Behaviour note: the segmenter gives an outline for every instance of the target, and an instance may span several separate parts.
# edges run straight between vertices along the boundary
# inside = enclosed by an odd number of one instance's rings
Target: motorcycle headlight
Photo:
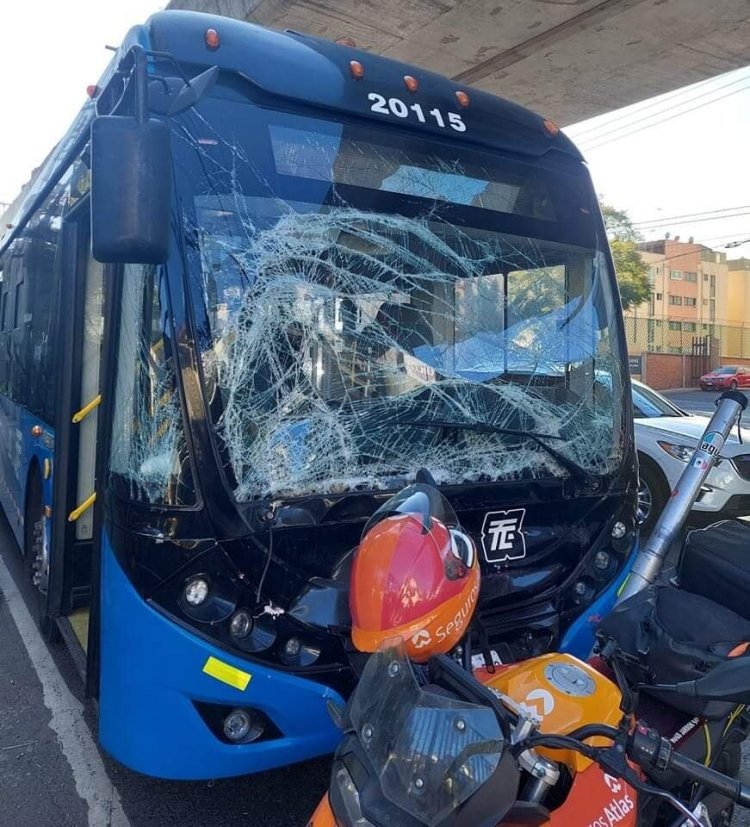
[[[695,446],[691,446],[676,444],[664,441],[656,441],[660,448],[674,458],[686,463],[692,458],[695,450]]]
[[[342,827],[376,827],[363,814],[359,792],[351,775],[343,763],[338,763],[333,774],[329,795],[337,824],[341,823]]]

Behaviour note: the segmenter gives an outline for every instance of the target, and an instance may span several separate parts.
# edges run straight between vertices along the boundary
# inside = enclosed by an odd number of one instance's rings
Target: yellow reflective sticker
[[[209,656],[203,668],[203,672],[218,680],[236,688],[241,691],[245,690],[252,678],[251,674],[234,667],[215,658],[213,656]]]

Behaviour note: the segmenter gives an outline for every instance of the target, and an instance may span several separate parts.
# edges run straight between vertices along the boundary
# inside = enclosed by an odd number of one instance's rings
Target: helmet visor
[[[364,527],[363,536],[377,524],[388,517],[396,515],[407,515],[418,516],[422,522],[426,532],[430,532],[433,520],[437,520],[447,528],[458,527],[459,523],[455,510],[445,496],[433,486],[423,483],[418,483],[406,487],[385,502],[372,516]]]

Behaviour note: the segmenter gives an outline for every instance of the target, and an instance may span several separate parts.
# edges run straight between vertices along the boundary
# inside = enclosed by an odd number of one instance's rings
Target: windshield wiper
[[[589,485],[593,482],[592,474],[580,465],[564,455],[555,448],[548,444],[545,440],[563,440],[565,437],[525,430],[508,428],[481,422],[461,422],[434,420],[396,420],[396,424],[427,428],[442,428],[454,430],[468,430],[480,433],[492,433],[529,438],[537,444],[562,467],[566,469],[571,475],[584,484]]]

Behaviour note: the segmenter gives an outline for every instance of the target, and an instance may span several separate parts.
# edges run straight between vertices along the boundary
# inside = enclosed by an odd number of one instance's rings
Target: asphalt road
[[[47,646],[39,636],[28,611],[33,595],[25,585],[19,551],[4,519],[0,515],[0,827],[220,827],[303,827],[328,786],[329,760],[323,759],[249,777],[202,782],[168,782],[141,776],[117,764],[95,745],[96,712],[91,702],[83,702],[81,681],[63,644]]]
[[[711,416],[715,410],[715,402],[721,394],[714,392],[706,392],[698,390],[677,390],[675,391],[661,391],[661,393],[669,399],[676,405],[691,414],[697,414]]]

